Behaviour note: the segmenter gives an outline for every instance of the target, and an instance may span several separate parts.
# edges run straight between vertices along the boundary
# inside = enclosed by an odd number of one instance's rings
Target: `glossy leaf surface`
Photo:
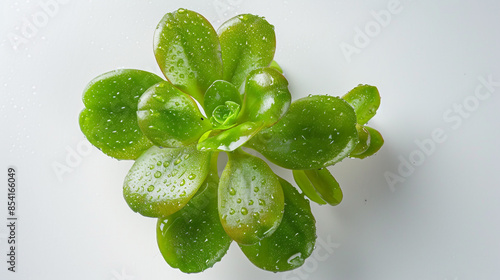
[[[186,205],[197,191],[207,176],[209,171],[209,161],[210,153],[200,152],[193,146],[182,148],[161,148],[153,146],[138,158],[126,176],[123,188],[124,197],[130,208],[144,216],[151,217],[166,217],[176,212]]]
[[[310,96],[293,102],[284,117],[272,127],[262,130],[245,145],[258,151],[271,161],[276,164],[289,169],[315,169],[332,165],[340,161],[348,155],[356,145],[358,138],[356,127],[356,116],[352,107],[346,102],[340,98],[328,96]]]
[[[240,94],[234,85],[226,81],[218,80],[213,83],[207,90],[205,94],[204,106],[205,112],[208,118],[212,117],[212,114],[215,109],[220,106],[225,106],[227,101],[233,102],[241,106],[242,102]]]
[[[286,181],[280,178],[280,182],[285,196],[285,205],[283,218],[280,224],[276,230],[272,235],[261,240],[253,245],[240,245],[241,249],[251,262],[260,268],[270,271],[287,271],[301,266],[313,251],[316,238],[316,233],[315,220],[311,212],[309,202],[305,199],[303,195],[299,194],[295,188]]]
[[[241,146],[251,139],[255,135],[263,128],[263,124],[259,123],[250,122],[246,122],[231,128],[224,131],[212,131],[212,133],[208,133],[200,138],[200,141],[198,145],[198,149],[202,151],[214,150],[223,151],[233,151]]]
[[[130,69],[122,69],[105,73],[95,78],[89,83],[84,91],[83,97],[83,101],[86,108],[81,112],[79,120],[81,130],[90,142],[104,153],[118,159],[136,159],[145,150],[153,145],[143,134],[138,126],[136,113],[139,97],[151,86],[163,80],[155,74],[143,71]]]
[[[291,95],[288,89],[288,82],[283,75],[273,68],[265,67],[250,72],[245,83],[245,92],[242,113],[242,117],[243,121],[261,122],[267,127],[272,125],[278,121],[287,111],[291,102]]]
[[[356,125],[356,126],[358,133],[358,143],[349,156],[355,156],[363,153],[369,148],[370,144],[371,136],[370,138],[370,133],[365,126],[360,125]]]
[[[249,14],[243,14],[230,19],[224,23],[218,30],[222,53],[223,67],[223,79],[234,84],[239,91],[242,92],[242,87],[248,74],[253,70],[268,66],[272,61],[275,53],[276,41],[274,27],[261,17]]]
[[[242,244],[253,244],[270,235],[274,232],[282,220],[284,205],[284,196],[282,188],[277,177],[268,165],[263,160],[245,153],[241,149],[229,154],[229,160],[221,176],[219,188],[219,213],[222,224],[228,235],[234,240]]]
[[[166,147],[177,147],[186,146],[196,142],[202,134],[211,128],[211,124],[200,112],[196,103],[192,97],[176,88],[170,82],[166,81],[154,86],[147,90],[140,99],[138,107],[137,116],[139,125],[144,134],[157,146]]]
[[[370,144],[367,150],[360,154],[356,155],[350,155],[350,157],[353,157],[363,159],[369,156],[373,155],[380,150],[384,143],[384,140],[381,134],[376,130],[370,127],[364,126],[365,129],[369,131],[370,137]]]
[[[348,93],[342,97],[345,100],[354,107],[357,116],[358,124],[362,125],[366,123],[375,115],[378,108],[380,104],[380,96],[377,88],[373,86],[367,85],[359,85],[353,89]]]
[[[310,200],[315,202],[321,205],[323,205],[327,203],[322,199],[303,170],[293,170],[292,173],[293,173],[293,177],[296,183],[302,191]]]
[[[314,188],[321,198],[329,204],[333,206],[337,205],[341,202],[343,198],[343,194],[341,188],[336,180],[331,174],[327,168],[323,168],[321,169],[317,169],[297,171],[295,172],[303,172],[306,176],[310,183]]]
[[[232,241],[230,237],[225,233],[219,218],[218,211],[217,192],[219,180],[217,173],[217,158],[215,155],[211,162],[211,171],[205,181],[196,194],[182,209],[164,219],[159,219],[157,226],[157,240],[159,248],[164,258],[171,267],[178,268],[184,272],[191,273],[200,272],[211,267],[225,255]]]
[[[154,39],[154,51],[156,59],[163,73],[172,84],[191,95],[203,105],[203,96],[207,88],[216,80],[222,79],[222,64],[219,40],[216,32],[211,25],[204,17],[197,13],[186,9],[180,9],[172,13],[167,13],[160,22],[155,32]]]

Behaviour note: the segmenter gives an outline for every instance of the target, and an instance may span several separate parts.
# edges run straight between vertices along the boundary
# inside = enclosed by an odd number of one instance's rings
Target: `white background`
[[[41,5],[52,0],[2,1],[0,7],[0,279],[103,279],[107,280],[204,279],[371,279],[441,280],[496,279],[500,276],[500,228],[499,125],[500,87],[498,83],[488,91],[479,79],[500,81],[500,37],[498,16],[500,2],[494,0],[462,1],[401,0],[398,5],[389,0],[365,1],[254,1],[244,0],[190,1],[61,1],[47,10]],[[377,155],[362,161],[347,159],[331,169],[344,189],[344,201],[337,207],[313,205],[319,237],[329,248],[320,246],[304,267],[289,273],[273,274],[254,267],[234,244],[220,263],[201,274],[187,275],[166,265],[158,251],[155,238],[155,221],[133,213],[122,198],[122,180],[133,162],[113,160],[88,145],[78,126],[78,115],[82,108],[81,93],[87,82],[99,74],[118,68],[137,68],[160,74],[152,52],[152,35],[157,24],[164,14],[180,7],[195,10],[207,17],[216,29],[224,21],[242,12],[261,15],[274,25],[277,35],[276,59],[283,66],[294,99],[311,94],[342,95],[361,82],[378,86],[382,99],[381,108],[370,124],[384,135],[385,145]],[[18,179],[17,273],[7,272],[7,169],[10,165],[16,167]],[[427,155],[416,143],[431,138],[434,130],[442,133],[441,143],[427,144]],[[373,12],[391,16],[379,24]],[[357,51],[350,56],[341,50],[348,44]],[[280,174],[291,180],[291,175],[278,168]],[[481,100],[473,96],[479,86]],[[464,105],[462,114],[457,110]]]

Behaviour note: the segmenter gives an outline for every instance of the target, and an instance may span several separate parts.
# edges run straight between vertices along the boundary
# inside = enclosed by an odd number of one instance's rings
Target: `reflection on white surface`
[[[500,273],[498,266],[500,251],[498,214],[499,178],[498,120],[500,69],[500,35],[496,31],[500,4],[496,1],[376,1],[228,1],[79,1],[44,0],[39,1],[5,1],[0,3],[0,92],[1,160],[3,168],[13,164],[17,168],[19,185],[18,273],[8,273],[5,262],[0,265],[0,279],[235,279],[391,279],[428,280],[496,279]],[[365,160],[345,160],[331,169],[344,190],[344,201],[338,207],[312,206],[318,229],[318,239],[330,243],[331,254],[320,242],[306,266],[288,273],[275,274],[256,269],[234,243],[222,261],[202,274],[186,275],[167,266],[157,248],[155,237],[155,221],[133,213],[122,198],[122,181],[133,162],[112,160],[94,148],[87,151],[78,124],[78,114],[83,108],[81,94],[86,84],[97,75],[118,68],[136,68],[160,74],[151,48],[155,26],[163,15],[180,7],[195,10],[207,17],[216,28],[225,20],[240,13],[252,13],[264,16],[275,26],[277,37],[276,59],[284,69],[294,99],[313,94],[341,95],[360,83],[377,85],[382,97],[381,107],[370,125],[380,130],[386,142],[379,154]],[[0,228],[0,253],[7,257],[6,226]],[[0,190],[0,217],[6,217],[6,193]],[[392,185],[386,180],[387,171],[402,178]],[[410,172],[399,168],[403,162],[414,169]],[[346,56],[346,44],[350,45],[352,54]]]

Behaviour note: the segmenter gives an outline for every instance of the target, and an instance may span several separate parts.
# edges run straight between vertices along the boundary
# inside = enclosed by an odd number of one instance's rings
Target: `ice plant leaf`
[[[211,161],[211,169],[210,173],[194,197],[180,210],[164,219],[159,219],[157,226],[157,240],[159,248],[164,258],[171,267],[178,268],[182,271],[188,273],[200,272],[211,267],[225,255],[232,241],[230,237],[226,234],[221,224],[218,213],[217,191],[219,180],[217,173],[217,158],[215,154]]]
[[[370,133],[366,127],[361,125],[356,125],[356,126],[358,133],[358,143],[349,156],[355,156],[363,153],[369,148],[371,139],[370,134]]]
[[[167,13],[160,22],[155,32],[154,41],[154,51],[156,59],[162,71],[169,81],[180,89],[190,94],[203,105],[203,96],[207,88],[216,80],[222,79],[222,64],[219,40],[216,32],[211,25],[204,17],[197,13],[186,9],[180,9],[172,13]]]
[[[149,89],[141,96],[138,108],[137,115],[139,126],[143,132],[155,145],[163,147],[179,147],[189,145],[198,141],[199,137],[212,127],[209,121],[200,112],[196,103],[192,97],[176,88],[168,80],[155,85]]]
[[[241,115],[243,121],[262,122],[267,128],[275,123],[285,114],[289,107],[291,102],[291,95],[288,89],[288,82],[283,75],[273,68],[265,67],[250,72],[245,83],[245,90],[243,107]]]
[[[225,22],[218,30],[222,53],[223,69],[223,79],[232,83],[242,92],[242,87],[248,74],[252,71],[256,69],[268,66],[272,61],[274,56],[276,43],[274,27],[261,17],[249,14],[244,14],[232,18]]]
[[[303,173],[311,185],[315,190],[322,200],[333,206],[337,205],[341,202],[343,198],[343,194],[341,189],[338,183],[326,167],[321,169],[303,170],[296,170],[293,172],[298,174]],[[305,181],[302,182],[305,183]]]
[[[279,180],[284,192],[285,200],[285,204],[284,213],[282,221],[276,230],[271,236],[267,237],[252,245],[240,245],[241,249],[251,262],[258,267],[266,270],[275,272],[291,270],[301,266],[313,251],[316,238],[316,233],[315,220],[311,212],[309,202],[288,182],[280,178]]]
[[[86,87],[83,94],[83,102],[86,108],[81,112],[79,120],[81,130],[90,142],[104,153],[112,157],[119,159],[136,159],[145,150],[153,145],[143,134],[138,127],[136,113],[139,98],[148,88],[163,80],[155,74],[139,70],[129,69],[121,69],[108,72],[93,79]]]
[[[380,96],[377,88],[373,86],[367,85],[359,85],[342,97],[345,100],[354,107],[357,116],[358,124],[362,125],[366,123],[375,115],[378,108],[380,104]]]
[[[354,155],[351,154],[350,157],[358,158],[363,159],[376,153],[383,146],[384,142],[384,140],[381,134],[376,130],[370,127],[366,126],[363,127],[369,132],[370,136],[370,142],[369,146],[367,150],[360,154]]]
[[[335,164],[348,156],[357,143],[358,135],[356,128],[356,116],[352,107],[345,101],[337,97],[323,95],[306,97],[295,101],[291,105],[285,116],[272,127],[264,129],[247,142],[246,146],[257,150],[273,163],[289,169],[316,169]]]
[[[293,177],[296,183],[306,196],[311,200],[321,205],[327,204],[320,196],[305,173],[304,174],[304,170],[293,170],[292,173],[293,173]]]
[[[224,131],[212,131],[211,133],[207,133],[201,137],[197,147],[202,151],[216,150],[221,151],[233,151],[238,148],[244,144],[255,135],[264,127],[262,123],[245,122],[234,127],[228,129]]]
[[[199,152],[194,145],[193,146],[180,148],[161,148],[153,146],[138,158],[126,176],[123,188],[124,197],[130,208],[144,216],[151,217],[166,217],[176,212],[186,205],[197,191],[209,173],[209,163],[210,153],[204,152]]]
[[[283,71],[280,65],[274,60],[273,60],[269,66],[270,67],[275,69],[282,74],[283,74]]]
[[[213,83],[207,90],[205,94],[204,107],[206,113],[208,118],[212,117],[213,111],[219,106],[226,106],[228,101],[235,103],[241,106],[242,103],[241,96],[238,91],[234,85],[226,81],[218,80]]]
[[[239,149],[234,152],[229,154],[229,160],[221,176],[219,187],[219,213],[222,224],[228,235],[234,240],[241,244],[253,244],[270,235],[274,232],[282,220],[284,205],[284,197],[282,188],[277,177],[266,163],[259,158],[250,155]]]

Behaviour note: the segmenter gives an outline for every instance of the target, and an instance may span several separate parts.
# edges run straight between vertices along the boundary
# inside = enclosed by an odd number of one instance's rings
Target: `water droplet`
[[[183,179],[180,183],[179,185],[182,186],[186,185],[185,184],[185,180]]]
[[[241,210],[241,214],[246,215],[248,214],[248,210],[244,207],[242,207]]]
[[[254,187],[254,192],[258,192],[259,191],[259,187]]]
[[[192,180],[196,178],[196,175],[194,174],[190,174],[188,177],[188,179]]]
[[[229,194],[231,195],[235,195],[236,194],[236,190],[234,188],[230,188],[229,190]]]
[[[300,252],[291,256],[287,261],[290,264],[294,266],[298,266],[302,264],[303,260],[303,259]]]
[[[252,179],[250,180],[254,181],[256,178],[256,176],[252,176]]]
[[[190,156],[190,154],[186,154],[184,157],[184,159],[188,159]]]
[[[234,209],[230,209],[229,214],[231,215],[235,214],[235,210]]]
[[[253,200],[249,200],[249,203],[247,204],[252,205],[254,204],[254,201]]]
[[[265,206],[265,201],[261,199],[259,199],[259,205],[263,206],[264,204]]]
[[[157,178],[161,177],[162,173],[160,171],[156,171],[154,174],[154,177]]]
[[[241,200],[242,201],[239,197],[236,202],[239,204],[240,202],[241,204]]]
[[[181,163],[182,160],[181,159],[177,159],[176,161],[175,159],[174,165],[179,165],[177,164]]]
[[[171,172],[171,176],[176,176],[178,172],[178,170],[174,170]]]
[[[258,219],[260,216],[261,215],[257,212],[255,212],[251,215],[256,219]]]
[[[154,165],[150,165],[149,168],[151,170],[155,168]]]
[[[186,191],[184,191],[178,196],[182,197],[186,196]]]
[[[150,185],[147,189],[148,192],[150,192],[154,191],[155,188],[154,185]]]
[[[165,168],[168,167],[170,163],[166,161],[162,163],[164,164],[163,165]]]
[[[182,67],[184,63],[184,60],[183,59],[179,59],[177,62],[177,67]]]
[[[176,11],[181,14],[182,14],[186,12],[186,10],[182,8],[180,8]]]

